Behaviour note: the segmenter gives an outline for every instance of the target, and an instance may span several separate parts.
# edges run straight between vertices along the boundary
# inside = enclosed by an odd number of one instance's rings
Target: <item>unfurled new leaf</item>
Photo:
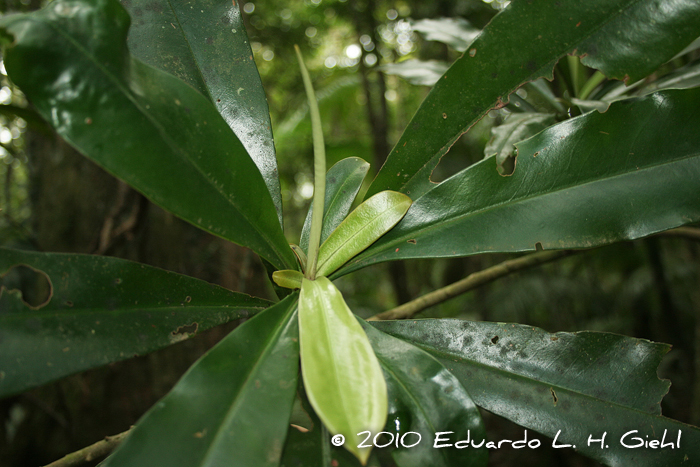
[[[275,283],[279,286],[285,288],[292,289],[296,289],[301,288],[302,280],[304,276],[301,272],[294,270],[283,270],[279,271],[274,271],[272,274],[272,278]]]
[[[320,247],[317,275],[328,276],[353,257],[367,248],[400,221],[408,210],[412,202],[408,196],[397,192],[386,191],[377,194],[364,202],[353,211],[336,229]]]
[[[363,438],[357,434],[367,430],[373,433],[381,431],[385,424],[387,413],[387,388],[380,366],[365,333],[357,320],[346,304],[341,294],[327,277],[318,277],[314,281],[303,279],[299,303],[299,324],[300,348],[303,380],[310,403],[331,434],[342,434],[346,440],[344,446],[364,464],[370,453],[370,448],[357,449]]]
[[[324,211],[320,241],[324,242],[328,237],[346,217],[369,169],[370,165],[362,159],[355,157],[348,157],[331,166],[326,175],[326,185]],[[307,252],[311,223],[311,215],[313,208],[313,200],[303,226],[299,246]]]

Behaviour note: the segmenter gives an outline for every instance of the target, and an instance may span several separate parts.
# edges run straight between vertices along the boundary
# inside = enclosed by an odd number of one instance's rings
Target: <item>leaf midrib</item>
[[[207,81],[202,71],[198,57],[195,53],[185,32],[177,12],[172,5],[172,0],[167,0],[168,6],[175,18],[180,31],[181,35],[185,42],[192,58],[196,65],[196,68],[202,83],[203,84],[210,102],[213,104],[215,100],[207,83]]]
[[[407,239],[416,238],[419,234],[423,235],[437,228],[453,224],[469,217],[477,215],[506,206],[518,204],[542,196],[547,196],[551,195],[574,188],[580,188],[598,183],[604,183],[617,178],[626,177],[636,173],[653,170],[690,159],[700,157],[700,152],[669,160],[660,163],[649,165],[643,168],[617,173],[608,177],[587,180],[586,182],[578,184],[569,184],[552,191],[545,191],[541,190],[535,193],[531,193],[526,196],[516,198],[512,196],[509,200],[491,205],[485,208],[479,209],[432,222],[423,228],[411,231],[381,246],[380,251],[368,251],[364,258],[359,258],[353,263],[361,265],[364,260],[381,254],[395,245],[404,243]]]
[[[178,145],[173,141],[165,130],[151,114],[138,103],[134,98],[129,90],[124,88],[120,80],[106,69],[98,62],[94,60],[92,55],[69,35],[65,33],[50,22],[43,19],[39,19],[25,16],[24,20],[41,24],[50,28],[72,45],[84,57],[90,62],[119,89],[129,102],[131,102],[138,112],[146,116],[168,147],[184,161],[195,169],[209,185],[211,187],[222,196],[247,223],[253,229],[266,241],[268,247],[274,251],[278,259],[283,265],[287,264],[278,248],[275,242],[271,242],[267,234],[250,221],[249,217],[242,211],[238,207],[227,194],[222,191],[204,172],[200,167],[192,162]],[[129,53],[128,57],[132,62],[137,60]],[[154,70],[158,70],[143,63],[139,62],[140,65],[146,66]],[[263,180],[263,184],[268,192],[267,186]],[[241,142],[241,146],[245,149]]]
[[[251,369],[245,376],[244,381],[240,386],[240,390],[236,393],[234,401],[226,411],[225,416],[221,418],[221,422],[217,425],[219,429],[203,455],[198,465],[202,467],[212,465],[209,461],[210,456],[214,453],[215,448],[220,444],[220,439],[224,430],[222,427],[228,425],[238,410],[243,401],[241,396],[248,392],[249,385],[253,384],[253,375],[258,374],[260,367],[275,347],[279,341],[279,337],[287,327],[290,321],[289,314],[293,314],[294,310],[294,303],[291,303],[274,332],[269,334],[256,362]]]
[[[423,169],[433,161],[435,157],[442,157],[448,152],[459,137],[491,110],[496,106],[497,102],[496,100],[489,108],[478,114],[463,126],[463,131],[456,136],[450,137],[446,144],[440,147],[437,153],[436,153],[411,176],[399,186],[399,190],[410,184],[413,179],[422,173]],[[583,38],[576,42],[576,46],[590,39],[596,35],[611,22],[631,9],[636,7],[642,0],[628,2],[627,8],[618,10],[618,13],[599,23],[599,27],[592,29],[590,33]],[[557,62],[568,53],[564,51],[548,62],[542,67],[530,75],[523,81],[508,89],[503,95],[509,96],[523,84],[544,77],[542,73],[554,59]],[[471,45],[478,48],[478,44],[474,45],[479,38],[478,36]],[[403,140],[402,136],[396,146]],[[429,174],[427,182],[431,182]],[[573,48],[569,47],[565,50],[570,50]],[[390,155],[394,152],[393,148]]]
[[[659,414],[648,412],[635,407],[624,405],[618,402],[606,399],[598,398],[570,387],[564,386],[559,383],[552,383],[540,380],[518,373],[509,371],[471,359],[462,355],[441,351],[433,347],[411,340],[412,344],[435,356],[437,359],[452,363],[459,363],[483,368],[488,372],[497,373],[511,379],[519,379],[525,381],[526,384],[555,388],[574,394],[580,397],[633,410],[652,416],[659,416]],[[655,405],[660,405],[661,400],[652,402]],[[455,362],[455,358],[460,360]]]
[[[26,320],[30,313],[32,318],[43,318],[49,316],[59,318],[64,317],[69,318],[73,318],[81,316],[89,316],[95,314],[110,314],[148,312],[146,311],[161,312],[183,311],[192,312],[205,312],[211,309],[212,312],[232,310],[257,310],[261,311],[268,308],[259,306],[225,305],[180,306],[176,305],[160,307],[156,306],[147,306],[141,307],[134,305],[135,306],[121,307],[112,310],[105,308],[83,308],[47,309],[45,306],[38,310],[31,309],[14,312],[7,314],[0,315],[0,323],[9,321],[16,317],[19,320]]]
[[[318,271],[321,272],[324,266],[332,260],[337,257],[337,255],[343,251],[343,249],[348,243],[370,227],[383,220],[380,217],[384,215],[385,213],[393,210],[397,206],[393,205],[389,205],[383,210],[377,214],[368,222],[364,224],[361,228],[356,230],[341,243],[340,245],[336,247],[334,252],[329,255],[326,259],[318,265]],[[332,271],[326,271],[325,276],[332,273],[353,257],[351,256],[342,264]],[[336,229],[336,233],[348,219],[347,217]],[[375,242],[380,237],[377,237],[366,246],[368,246]]]

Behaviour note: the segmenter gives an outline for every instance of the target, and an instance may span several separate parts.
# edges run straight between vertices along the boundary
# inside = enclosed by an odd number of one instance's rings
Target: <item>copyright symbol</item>
[[[334,446],[341,446],[344,444],[345,440],[344,436],[341,434],[337,434],[332,437],[331,441]]]

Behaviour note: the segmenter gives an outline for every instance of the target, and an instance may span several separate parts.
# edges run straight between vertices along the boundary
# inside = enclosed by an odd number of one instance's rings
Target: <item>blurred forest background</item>
[[[345,157],[358,156],[371,163],[370,181],[435,80],[465,49],[471,34],[475,34],[506,4],[496,0],[438,0],[430,2],[409,0],[254,0],[240,5],[269,102],[281,176],[286,233],[290,242],[297,243],[312,194],[312,156],[310,122],[293,46],[299,44],[307,60],[320,103],[330,166]],[[49,129],[8,79],[0,63],[0,246],[44,251],[89,253],[122,257],[200,278],[227,288],[267,298],[274,297],[262,265],[254,253],[200,231],[159,208],[73,150]],[[590,330],[606,331],[674,344],[658,374],[674,383],[663,404],[663,414],[688,423],[700,425],[700,242],[686,236],[665,234],[577,254],[554,263],[512,275],[427,310],[419,316],[526,323],[552,332]],[[234,327],[234,322],[145,357],[109,365],[0,401],[0,467],[44,465],[72,451],[129,428],[152,405],[163,396],[193,362]],[[367,318],[514,256],[495,254],[456,259],[411,261],[377,265],[337,281],[352,310]],[[483,158],[492,127],[520,105],[532,105],[523,99],[490,114],[460,139],[436,169],[432,180],[439,181]],[[599,465],[570,450],[549,450],[547,440],[538,451],[506,449],[490,453],[490,465]],[[524,429],[483,411],[490,439],[521,439]],[[3,14],[40,8],[42,0],[1,0],[0,10]],[[567,68],[558,65],[553,86],[558,95],[567,97]]]

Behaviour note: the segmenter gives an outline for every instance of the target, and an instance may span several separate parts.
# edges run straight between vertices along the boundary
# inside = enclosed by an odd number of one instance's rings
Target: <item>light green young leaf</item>
[[[401,193],[389,191],[385,191],[375,195],[368,199],[355,209],[338,227],[321,246],[319,253],[317,276],[328,276],[349,260],[364,250],[392,228],[397,223],[401,220],[412,204],[412,200],[407,196]]]
[[[348,157],[333,165],[326,174],[326,186],[322,228],[320,240],[323,243],[345,218],[350,211],[353,202],[362,185],[364,179],[370,167],[369,163],[357,157]],[[313,210],[313,200],[302,229],[299,245],[303,251],[307,251],[311,224],[311,214]]]
[[[293,289],[297,289],[301,287],[302,279],[305,276],[301,272],[294,270],[283,270],[279,271],[274,271],[272,274],[272,278],[275,283],[279,286],[284,288]]]
[[[363,438],[357,434],[367,430],[373,433],[381,431],[385,424],[388,406],[386,385],[381,368],[364,331],[346,304],[341,294],[327,277],[319,277],[314,281],[303,279],[299,303],[299,327],[302,374],[309,401],[319,417],[332,434],[342,434],[346,440],[344,446],[365,465],[372,448],[357,448]]]

